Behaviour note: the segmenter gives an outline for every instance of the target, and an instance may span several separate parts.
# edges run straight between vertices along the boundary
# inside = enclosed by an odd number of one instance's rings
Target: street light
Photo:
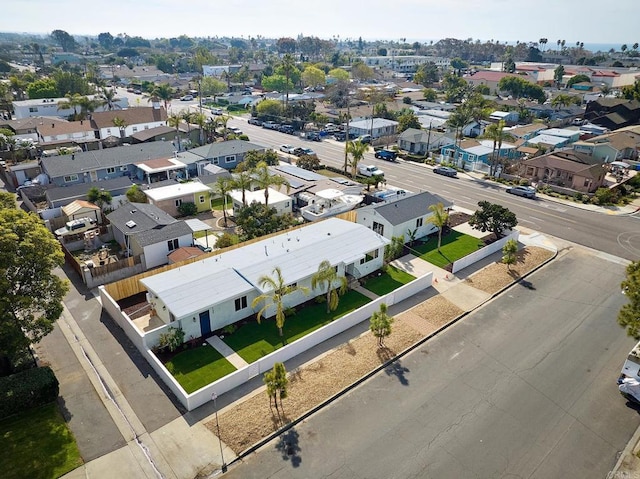
[[[223,473],[227,472],[227,466],[224,460],[222,442],[220,436],[220,431],[218,419],[216,398],[217,400],[217,395],[214,391],[211,396],[214,404],[214,408],[216,423],[216,429],[219,442],[220,452],[221,456],[222,464],[221,468]]]

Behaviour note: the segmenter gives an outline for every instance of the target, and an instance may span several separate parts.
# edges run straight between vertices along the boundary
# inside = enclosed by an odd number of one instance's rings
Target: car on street
[[[306,139],[312,141],[318,141],[318,142],[322,140],[321,136],[320,136],[319,132],[307,132],[305,136]]]
[[[282,124],[276,129],[280,132],[288,134],[293,134],[295,133],[294,128],[292,125],[286,124]]]
[[[296,147],[293,146],[289,144],[284,144],[279,146],[280,151],[290,154],[294,154]]]
[[[445,166],[438,166],[433,169],[434,173],[450,177],[457,177],[457,171],[453,168]]]
[[[311,149],[309,148],[300,147],[294,149],[293,154],[299,157],[302,156],[306,156],[317,157],[316,153]]]
[[[360,165],[358,168],[358,173],[364,176],[370,177],[379,176],[384,176],[384,172],[381,170],[376,167],[378,166],[372,165]]]
[[[535,188],[528,186],[514,186],[506,189],[507,193],[532,199],[536,197],[536,192]]]
[[[362,135],[357,138],[357,141],[359,141],[362,143],[370,144],[372,142],[372,138],[371,135],[365,134],[367,135]]]
[[[268,129],[271,130],[277,130],[280,125],[281,124],[274,122],[270,121],[266,121],[262,123],[262,128]]]
[[[212,114],[217,115],[223,115],[223,109],[221,108],[211,108],[211,110]]]
[[[189,95],[185,95],[180,98],[181,101],[191,101],[195,98],[192,95],[188,94]]]
[[[264,123],[260,120],[256,118],[251,118],[248,120],[248,124],[259,126],[262,126],[263,124]]]
[[[346,133],[344,132],[336,132],[334,135],[334,139],[337,141],[345,141],[346,137]],[[356,138],[356,136],[354,133],[350,133],[349,136],[349,140],[352,140]]]
[[[376,157],[374,158],[382,159],[388,161],[395,161],[397,157],[397,152],[390,150],[383,149],[376,151],[374,155]]]
[[[227,129],[236,135],[242,135],[243,133],[241,129],[237,127],[230,127]]]
[[[72,220],[67,222],[64,227],[55,230],[54,234],[60,237],[67,236],[73,234],[79,234],[87,231],[91,229],[96,228],[96,221],[92,219],[84,217]]]

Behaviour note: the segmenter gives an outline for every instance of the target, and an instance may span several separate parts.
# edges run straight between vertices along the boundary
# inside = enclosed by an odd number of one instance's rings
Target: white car
[[[296,147],[293,146],[289,144],[284,144],[279,147],[280,151],[290,154],[294,154]]]
[[[55,230],[55,235],[60,237],[69,235],[82,233],[89,230],[97,227],[95,220],[88,218],[78,218],[70,221],[65,224],[65,227]]]
[[[242,135],[243,133],[241,129],[237,127],[230,127],[227,129],[233,133],[233,134],[238,135]]]
[[[191,101],[195,98],[192,95],[188,94],[189,95],[185,95],[179,99],[182,101]]]

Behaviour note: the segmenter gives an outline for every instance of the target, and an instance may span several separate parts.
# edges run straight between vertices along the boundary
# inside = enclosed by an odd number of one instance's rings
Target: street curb
[[[328,398],[316,406],[304,413],[296,419],[264,438],[236,456],[227,466],[231,466],[259,449],[298,424],[354,389],[361,384],[414,350],[421,346],[429,340],[455,324],[493,299],[497,296],[548,264],[557,257],[559,251],[539,246],[554,252],[552,256],[521,277],[494,293],[481,303],[470,310],[462,313],[458,316],[399,353],[395,356],[366,374],[334,395]],[[640,427],[637,432],[640,438]]]

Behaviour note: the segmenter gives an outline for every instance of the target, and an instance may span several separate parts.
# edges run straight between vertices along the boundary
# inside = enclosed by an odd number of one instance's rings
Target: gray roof
[[[84,198],[90,188],[95,187],[109,192],[113,195],[114,193],[119,194],[124,190],[130,188],[133,184],[130,178],[126,177],[119,177],[114,179],[104,180],[99,182],[85,183],[61,187],[56,187],[46,190],[46,196],[49,201],[57,201],[65,199],[74,200]]]
[[[171,239],[181,236],[191,234],[193,230],[183,221],[177,220],[159,208],[151,204],[139,203],[126,203],[115,210],[107,216],[112,225],[126,235],[134,236],[141,247],[157,243],[164,240]],[[136,224],[131,228],[125,224],[131,220]]]
[[[173,157],[175,149],[171,142],[161,142],[144,143],[128,146],[123,146],[92,151],[80,152],[75,154],[41,159],[43,170],[52,178],[98,170],[110,167],[116,167],[130,165],[138,162],[162,158]]]
[[[188,150],[191,153],[196,154],[206,159],[213,159],[238,154],[243,154],[255,150],[265,150],[267,147],[246,141],[240,140],[228,140],[230,141],[217,142]]]
[[[417,193],[389,203],[381,203],[368,206],[367,208],[373,209],[378,214],[395,226],[399,225],[416,218],[430,214],[428,207],[441,202],[445,207],[451,207],[453,203],[437,195],[427,192]]]

